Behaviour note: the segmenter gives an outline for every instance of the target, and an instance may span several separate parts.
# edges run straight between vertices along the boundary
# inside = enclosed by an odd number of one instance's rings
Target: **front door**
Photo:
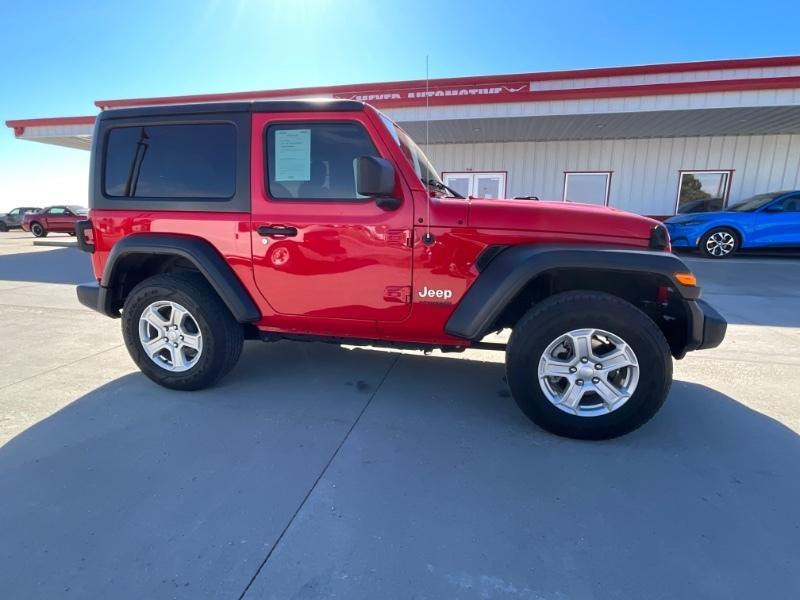
[[[22,209],[17,208],[11,211],[7,214],[5,219],[6,223],[9,227],[19,227],[21,223]]]
[[[374,125],[364,113],[315,113],[253,115],[252,135],[252,223],[251,232],[254,274],[258,289],[277,314],[314,318],[351,319],[366,321],[400,321],[409,314],[412,270],[412,247],[413,204],[408,190],[400,175],[396,173],[396,193],[404,200],[397,210],[382,210],[372,198],[360,197],[356,192],[355,159],[367,155],[387,157],[388,153]]]
[[[759,246],[800,246],[800,194],[796,194],[777,201],[759,212],[752,241]]]
[[[48,209],[45,215],[46,225],[46,229],[53,231],[66,231],[70,230],[70,225],[74,222],[68,210],[64,207],[53,207]]]

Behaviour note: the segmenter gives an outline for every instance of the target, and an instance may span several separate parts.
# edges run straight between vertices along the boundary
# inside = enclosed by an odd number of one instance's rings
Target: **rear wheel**
[[[47,230],[38,222],[33,222],[30,229],[32,233],[35,237],[46,237],[48,234]]]
[[[712,229],[701,237],[698,245],[702,255],[708,258],[726,258],[731,256],[737,252],[739,248],[740,242],[738,234],[734,231],[728,228],[721,227]]]
[[[240,356],[243,344],[243,329],[202,275],[195,273],[170,273],[151,277],[134,288],[125,300],[122,323],[123,334],[129,353],[142,372],[158,384],[172,389],[195,390],[210,386],[230,371]]]
[[[669,347],[661,331],[649,317],[630,303],[606,293],[590,291],[573,291],[558,294],[532,307],[514,327],[507,351],[507,377],[514,399],[525,414],[543,428],[558,435],[580,439],[605,439],[620,436],[641,426],[657,412],[665,400],[671,384],[672,364]]]
[[[0,221],[0,232],[7,232],[9,229],[6,223],[2,221]]]

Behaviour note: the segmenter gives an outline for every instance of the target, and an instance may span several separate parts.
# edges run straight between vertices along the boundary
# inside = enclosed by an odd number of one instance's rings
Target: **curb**
[[[33,243],[34,246],[64,247],[71,248],[78,248],[77,243],[73,241],[59,241],[51,240],[53,241],[38,240],[34,240]]]

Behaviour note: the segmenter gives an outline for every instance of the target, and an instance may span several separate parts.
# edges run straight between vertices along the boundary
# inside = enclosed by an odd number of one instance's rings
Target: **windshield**
[[[727,208],[729,211],[742,212],[749,212],[757,210],[785,192],[778,192],[774,193],[770,193],[757,195]]]
[[[415,172],[422,182],[427,183],[427,180],[432,179],[441,183],[441,179],[433,166],[423,152],[411,138],[389,118],[382,114],[381,115],[382,120],[402,151],[404,155],[412,166]]]

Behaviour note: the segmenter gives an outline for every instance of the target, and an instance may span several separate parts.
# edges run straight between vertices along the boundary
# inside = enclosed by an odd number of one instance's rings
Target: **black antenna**
[[[429,184],[430,174],[427,161],[425,161],[425,186],[427,198],[426,207],[427,211],[426,220],[426,232],[422,238],[422,242],[426,245],[430,245],[434,243],[434,238],[431,232],[431,221],[430,217],[431,211],[431,194],[428,188]],[[429,56],[426,54],[426,85],[425,89],[426,105],[425,140],[425,154],[428,155],[429,149],[429,122],[430,118],[429,93]]]

